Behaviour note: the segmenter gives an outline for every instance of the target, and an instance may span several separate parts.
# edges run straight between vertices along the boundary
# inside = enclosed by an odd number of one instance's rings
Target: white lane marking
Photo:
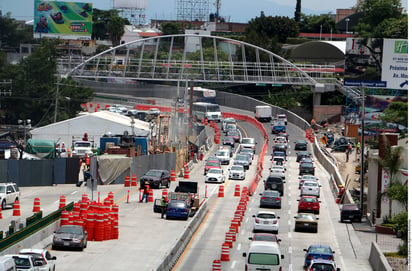
[[[292,238],[292,236],[291,232],[288,232],[288,238]]]
[[[231,269],[234,269],[236,264],[236,261],[233,261],[231,265]]]
[[[245,234],[245,230],[243,228],[241,231],[241,235],[244,235]]]
[[[288,213],[289,216],[291,214],[291,210],[289,208]]]
[[[290,245],[288,250],[289,254],[292,254],[292,247]]]
[[[293,271],[293,269],[292,264],[289,264],[289,271]]]
[[[73,195],[77,193],[79,191],[73,191],[71,194]]]
[[[240,250],[241,249],[241,245],[240,242],[237,246],[237,250]]]

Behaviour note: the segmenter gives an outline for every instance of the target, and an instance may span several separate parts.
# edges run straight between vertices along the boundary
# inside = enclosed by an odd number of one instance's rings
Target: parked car
[[[238,129],[236,130],[229,130],[226,134],[227,137],[231,137],[236,142],[240,142],[241,138],[241,134],[239,130]]]
[[[207,182],[220,183],[224,183],[226,178],[224,173],[223,169],[215,168],[211,168],[206,175],[205,180],[206,184]]]
[[[42,266],[39,266],[39,271],[53,271],[55,270],[55,266],[56,256],[52,256],[48,250],[46,249],[23,249],[19,251],[19,255],[29,255],[33,256],[37,260],[41,261],[43,263]]]
[[[276,215],[276,213],[275,212],[267,211],[259,211],[256,215],[251,216],[254,217],[254,221],[253,232],[262,231],[268,232],[266,231],[272,232],[276,234],[278,234],[279,225],[278,220],[280,217]]]
[[[281,241],[276,234],[268,233],[256,233],[252,236],[254,237],[249,237],[249,240],[254,241],[261,241],[274,242],[280,244]]]
[[[208,160],[205,165],[204,170],[204,175],[206,175],[208,171],[212,168],[219,168],[220,170],[221,166],[219,159],[217,161],[213,160]]]
[[[245,169],[249,169],[250,164],[249,159],[250,159],[248,155],[244,154],[245,155],[237,154],[235,158],[233,164],[236,165],[240,165],[244,166]]]
[[[334,261],[334,255],[335,251],[332,250],[330,246],[326,245],[318,244],[314,244],[316,245],[311,245],[306,249],[302,249],[306,252],[305,256],[304,265],[305,268],[308,267],[313,259],[322,259],[327,260]]]
[[[229,179],[238,180],[244,180],[245,178],[245,170],[243,166],[241,165],[232,165],[232,166],[229,170]]]
[[[4,255],[4,258],[10,258],[14,260],[16,270],[15,268],[9,270],[26,271],[39,271],[39,269],[43,264],[43,262],[30,255],[9,254]]]
[[[315,175],[315,168],[314,164],[309,162],[304,162],[306,163],[300,163],[299,168],[299,175],[309,174],[314,175]]]
[[[295,146],[294,148],[295,150],[299,150],[306,151],[307,149],[307,141],[305,140],[298,140],[295,142]]]
[[[304,182],[308,180],[311,181],[318,181],[318,178],[312,175],[303,175],[298,177],[299,181],[299,188],[300,190]]]
[[[221,165],[226,164],[227,166],[230,162],[230,152],[228,150],[220,149],[219,149],[215,155],[219,160]]]
[[[307,180],[302,184],[300,196],[307,195],[312,195],[317,197],[318,199],[320,196],[320,189],[321,185],[316,181],[313,181]]]
[[[88,237],[87,231],[81,226],[75,225],[63,225],[54,233],[52,243],[52,249],[63,248],[77,248],[83,251],[83,249],[87,247],[87,243]]]
[[[153,188],[161,188],[159,187],[164,186],[169,189],[171,180],[170,174],[168,170],[155,169],[151,169],[145,173],[140,179],[141,187],[143,186],[146,181],[149,182],[150,187]]]
[[[335,262],[331,260],[317,259],[312,259],[311,262],[308,267],[307,270],[311,270],[315,271],[319,270],[330,271],[340,271],[340,268],[337,267]]]
[[[296,162],[300,162],[303,157],[309,157],[310,159],[311,155],[308,151],[300,151],[296,153]]]
[[[223,145],[228,145],[234,147],[235,145],[235,141],[232,137],[226,136],[224,136],[222,142]]]
[[[19,200],[20,194],[20,190],[16,183],[0,183],[0,196],[1,206],[2,210],[6,209],[7,206],[10,205],[13,207],[14,202]]]
[[[298,213],[303,212],[307,213],[312,212],[316,214],[319,214],[320,208],[320,203],[321,203],[316,196],[303,196],[297,201],[299,201],[298,208]]]
[[[251,148],[254,152],[255,154],[256,149],[256,145],[257,143],[254,138],[242,138],[240,141],[240,146],[241,150],[243,148]]]
[[[311,213],[298,213],[298,215],[294,216],[295,220],[295,231],[309,231],[317,233],[318,229],[318,217]]]
[[[260,199],[260,207],[280,208],[281,208],[281,199],[279,191],[267,190],[263,191],[265,192],[258,194],[261,196]]]
[[[265,190],[274,190],[279,192],[281,196],[283,196],[284,190],[283,184],[285,183],[281,176],[275,175],[269,175],[265,181],[264,182],[264,186]]]
[[[185,200],[175,200],[171,199],[168,203],[165,215],[166,215],[166,219],[171,219],[171,218],[188,220],[190,213],[190,208]]]
[[[361,222],[362,220],[362,216],[361,211],[358,205],[356,204],[343,204],[340,210],[340,220],[341,222],[348,221],[353,222],[351,221],[356,221]]]

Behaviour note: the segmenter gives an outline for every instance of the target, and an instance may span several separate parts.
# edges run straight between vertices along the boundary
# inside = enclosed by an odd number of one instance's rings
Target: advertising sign
[[[92,3],[46,1],[34,0],[34,38],[40,38],[44,37],[65,39],[90,40],[92,32]]]
[[[382,72],[382,80],[387,82],[387,88],[396,89],[408,89],[408,40],[396,39],[384,39],[383,49]]]

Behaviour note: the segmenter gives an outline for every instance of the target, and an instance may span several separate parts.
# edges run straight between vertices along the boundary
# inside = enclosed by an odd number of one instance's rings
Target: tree
[[[301,14],[301,0],[297,0],[296,5],[295,14],[294,19],[296,23],[299,23],[300,22]]]
[[[128,20],[123,18],[119,16],[118,11],[114,9],[110,10],[105,10],[93,9],[93,22],[92,39],[109,39],[112,41],[112,45],[116,46],[120,44],[120,40],[124,33],[124,26],[130,24]]]
[[[302,14],[298,24],[300,32],[305,33],[318,33],[320,32],[321,24],[322,26],[322,31],[325,33],[336,32],[336,24],[331,14],[315,15],[308,15]]]
[[[161,26],[161,30],[163,35],[168,35],[181,34],[182,32],[180,28],[180,24],[179,23],[175,23],[170,22],[166,23],[162,23]]]

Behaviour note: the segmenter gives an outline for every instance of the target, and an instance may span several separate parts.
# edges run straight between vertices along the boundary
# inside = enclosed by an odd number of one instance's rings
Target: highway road
[[[114,192],[115,200],[119,206],[119,239],[99,242],[89,242],[87,247],[83,252],[59,250],[51,253],[57,257],[56,265],[58,270],[141,270],[154,270],[187,227],[188,221],[161,220],[160,215],[152,211],[153,204],[138,203],[138,193],[136,188],[127,188],[122,185],[98,186],[101,200],[110,192]],[[320,217],[318,233],[294,233],[294,216],[297,212],[297,201],[299,194],[297,179],[298,173],[298,166],[293,148],[295,140],[304,138],[304,131],[289,123],[287,129],[290,136],[285,195],[282,198],[282,209],[277,211],[280,218],[279,238],[281,239],[281,251],[285,256],[282,266],[286,270],[302,270],[304,255],[303,249],[313,243],[329,244],[336,252],[335,258],[341,270],[371,270],[365,255],[369,250],[369,245],[363,248],[353,234],[351,225],[339,223],[339,210],[333,199],[328,182],[329,174],[316,162],[316,174],[322,184]],[[221,247],[239,201],[239,197],[234,197],[235,185],[247,186],[254,173],[254,166],[249,170],[245,181],[230,180],[225,183],[225,198],[217,198],[218,184],[204,184],[203,162],[195,163],[189,178],[199,182],[199,195],[204,199],[206,186],[207,190],[209,212],[176,266],[174,270],[211,270],[213,260],[220,259]],[[85,186],[79,187],[72,185],[58,185],[50,187],[21,187],[22,219],[31,215],[34,198],[39,197],[41,201],[41,206],[45,214],[51,213],[58,208],[60,195],[66,195],[66,202],[79,201],[85,192],[91,197],[91,193]],[[262,181],[269,173],[271,145],[270,145],[264,161],[264,174],[255,194],[251,198],[235,244],[230,253],[230,261],[222,263],[223,270],[243,270],[244,266],[243,252],[247,250],[249,243],[248,237],[252,236],[252,216],[259,208],[259,192],[263,191]],[[257,130],[247,122],[240,122],[239,126],[245,135],[257,138],[258,142],[257,151],[261,148],[263,141]],[[12,216],[12,209],[3,210],[3,218],[0,222],[1,229],[7,229]],[[213,155],[218,147],[214,145],[207,155]],[[162,190],[155,190],[155,198],[159,198]],[[271,139],[270,124],[265,124]],[[256,165],[257,155],[252,164]],[[97,192],[92,196],[97,200]],[[129,190],[129,203],[126,202]],[[175,182],[170,189],[174,191]],[[222,166],[225,170],[230,166]]]

